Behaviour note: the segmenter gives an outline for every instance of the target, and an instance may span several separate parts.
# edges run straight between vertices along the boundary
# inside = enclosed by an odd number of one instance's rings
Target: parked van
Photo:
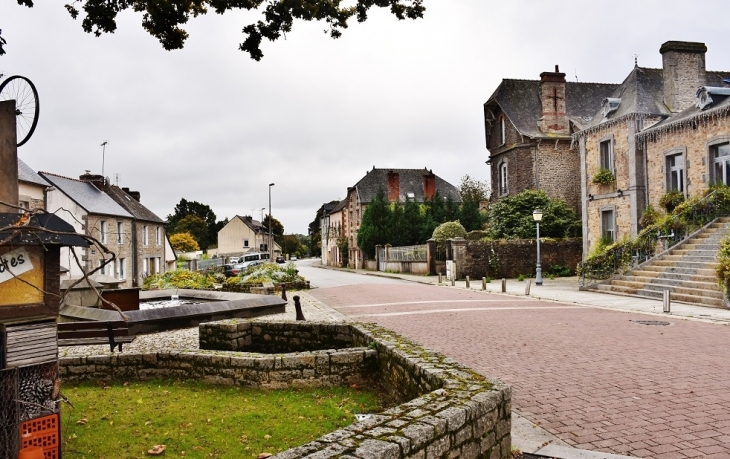
[[[269,253],[261,253],[255,252],[246,254],[241,258],[240,263],[242,263],[244,268],[253,265],[260,264],[269,259]]]

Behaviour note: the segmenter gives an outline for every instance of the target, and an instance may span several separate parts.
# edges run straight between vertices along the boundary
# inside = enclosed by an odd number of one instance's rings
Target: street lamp
[[[540,234],[539,229],[540,221],[542,220],[543,214],[541,209],[535,209],[533,212],[533,218],[536,223],[537,233],[537,254],[536,277],[535,285],[542,285],[542,271],[540,259]]]
[[[271,187],[275,185],[274,183],[270,183],[268,188],[269,192],[269,245],[268,247],[269,257],[271,260],[271,255],[273,252],[273,245],[272,232],[273,220],[271,214]]]

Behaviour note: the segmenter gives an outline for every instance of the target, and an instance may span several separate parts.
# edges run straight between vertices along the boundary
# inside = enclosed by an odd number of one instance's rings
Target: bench
[[[62,322],[57,324],[58,340],[58,346],[68,346],[102,344],[109,344],[111,352],[114,352],[114,348],[118,347],[120,353],[122,350],[122,345],[133,341],[135,336],[129,336],[129,329],[126,321],[95,321],[73,322]]]

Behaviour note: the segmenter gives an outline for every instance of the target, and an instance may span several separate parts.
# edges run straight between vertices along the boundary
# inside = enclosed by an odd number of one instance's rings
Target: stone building
[[[484,105],[486,145],[490,155],[487,163],[491,165],[491,202],[530,189],[544,190],[550,197],[564,200],[579,213],[581,209],[580,200],[581,185],[579,169],[580,161],[578,150],[571,147],[571,135],[589,125],[601,100],[611,93],[618,85],[610,84],[567,82],[557,65],[554,72],[542,72],[539,80],[504,79]]]
[[[47,193],[47,209],[72,225],[76,231],[95,238],[115,255],[115,261],[107,262],[112,256],[94,245],[75,254],[68,248],[61,248],[61,266],[68,270],[68,277],[75,278],[104,265],[98,272],[122,280],[120,287],[141,287],[145,276],[157,272],[165,272],[166,250],[166,238],[163,221],[138,201],[140,193],[130,192],[110,184],[100,175],[84,174],[78,180],[45,172],[40,172],[41,177],[53,186]]]
[[[352,187],[348,188],[346,197],[330,214],[342,213],[334,221],[340,224],[337,239],[347,243],[347,265],[357,269],[363,267],[363,254],[357,243],[357,235],[361,222],[363,214],[368,204],[372,202],[379,190],[383,190],[389,202],[405,203],[408,199],[419,203],[431,198],[437,193],[445,199],[450,199],[457,204],[462,202],[457,188],[436,175],[429,169],[378,169],[374,167]]]
[[[641,229],[640,217],[648,205],[659,208],[659,200],[668,191],[677,190],[689,197],[699,195],[713,182],[730,183],[730,127],[727,116],[730,106],[730,87],[726,82],[730,72],[707,71],[705,67],[706,46],[702,43],[670,41],[660,46],[663,63],[661,70],[635,66],[623,82],[598,105],[594,106],[593,118],[585,128],[573,135],[580,152],[580,171],[582,203],[584,257],[603,239],[614,240],[636,236]]]
[[[19,205],[24,208],[34,210],[45,209],[45,192],[50,185],[24,162],[18,157],[18,183]]]
[[[235,215],[218,233],[218,255],[225,257],[239,256],[249,252],[268,252],[268,246],[269,238],[267,228],[260,222],[254,219],[250,216],[241,216]],[[281,254],[281,247],[274,241],[274,256]]]

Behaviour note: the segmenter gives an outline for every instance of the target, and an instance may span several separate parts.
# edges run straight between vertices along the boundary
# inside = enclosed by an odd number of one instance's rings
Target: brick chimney
[[[544,72],[540,74],[540,96],[542,104],[542,115],[539,121],[540,130],[545,134],[560,135],[570,135],[570,130],[569,121],[567,116],[565,96],[566,90],[566,85],[565,74],[560,72],[557,64],[554,72]]]
[[[388,200],[392,202],[397,202],[399,199],[399,175],[397,172],[389,171],[387,175],[387,184]]]
[[[679,112],[693,105],[695,101],[696,92],[699,87],[705,85],[705,55],[707,48],[704,43],[696,42],[669,41],[662,44],[660,50],[663,62],[663,88],[664,102],[671,112]]]
[[[423,189],[424,199],[431,199],[434,195],[436,190],[435,175],[430,171],[423,176]]]
[[[99,190],[104,191],[106,190],[106,182],[103,176],[99,174],[92,174],[87,170],[83,175],[79,176],[79,180],[95,185]]]

